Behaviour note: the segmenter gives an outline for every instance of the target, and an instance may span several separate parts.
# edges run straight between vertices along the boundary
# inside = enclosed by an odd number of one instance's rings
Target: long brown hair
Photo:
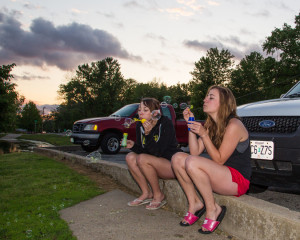
[[[209,136],[216,148],[219,148],[222,142],[225,132],[227,126],[230,119],[233,118],[239,118],[236,113],[236,109],[237,107],[235,98],[230,89],[220,86],[216,85],[212,85],[209,89],[208,88],[207,95],[211,89],[217,89],[219,93],[219,98],[220,104],[219,109],[217,115],[217,122],[216,122],[212,119],[210,115],[207,115],[207,118],[204,126],[209,132]]]

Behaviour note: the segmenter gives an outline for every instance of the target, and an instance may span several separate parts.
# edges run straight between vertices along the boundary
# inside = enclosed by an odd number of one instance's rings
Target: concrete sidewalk
[[[192,226],[188,227],[181,227],[178,223],[183,219],[173,212],[162,209],[149,211],[145,209],[145,205],[134,207],[127,206],[127,202],[132,201],[135,197],[123,192],[119,190],[115,190],[96,197],[60,211],[61,217],[68,223],[70,228],[78,240],[99,240],[103,239],[118,240],[145,240],[156,239],[161,240],[184,239],[190,240],[194,239],[213,240],[217,240],[234,239],[218,230],[214,233],[207,235],[199,234],[198,230],[202,224],[202,220],[200,220]]]

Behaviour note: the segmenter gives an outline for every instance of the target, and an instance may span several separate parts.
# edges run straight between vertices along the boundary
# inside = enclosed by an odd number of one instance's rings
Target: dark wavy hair
[[[151,112],[155,110],[159,110],[160,108],[160,103],[157,99],[153,98],[146,97],[148,98],[142,98],[141,101],[143,104],[149,108]]]

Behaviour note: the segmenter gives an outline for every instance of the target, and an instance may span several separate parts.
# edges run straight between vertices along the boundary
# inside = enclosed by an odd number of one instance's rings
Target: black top
[[[252,171],[250,155],[251,155],[251,151],[249,142],[249,138],[243,142],[240,142],[233,153],[224,164],[225,165],[233,168],[240,172],[243,176],[245,178],[250,181],[250,179]],[[242,147],[240,146],[243,145]]]
[[[176,138],[176,133],[172,122],[169,118],[165,116],[161,116],[161,118],[157,122],[155,126],[153,127],[148,135],[145,135],[143,126],[141,122],[137,122],[136,129],[136,142],[131,149],[134,152],[138,154],[143,153],[149,154],[158,157],[162,157],[170,160],[174,154],[178,152],[183,152],[179,147],[178,149],[178,144]]]

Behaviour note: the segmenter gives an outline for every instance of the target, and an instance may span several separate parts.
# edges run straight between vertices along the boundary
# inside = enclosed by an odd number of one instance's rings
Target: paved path
[[[194,239],[213,240],[223,240],[234,239],[218,230],[214,233],[207,235],[200,234],[198,231],[203,221],[199,221],[191,227],[181,227],[179,224],[182,218],[172,212],[162,209],[150,211],[145,209],[145,205],[134,207],[127,206],[127,202],[131,201],[135,197],[119,190],[115,190],[96,197],[60,211],[61,217],[68,223],[70,228],[78,240],[139,240],[151,240],[155,239],[160,240],[190,240]]]
[[[4,137],[0,138],[0,140],[10,141],[14,141],[15,142],[20,141],[16,138],[18,137],[22,135],[23,134],[10,134],[12,133],[5,135]]]

